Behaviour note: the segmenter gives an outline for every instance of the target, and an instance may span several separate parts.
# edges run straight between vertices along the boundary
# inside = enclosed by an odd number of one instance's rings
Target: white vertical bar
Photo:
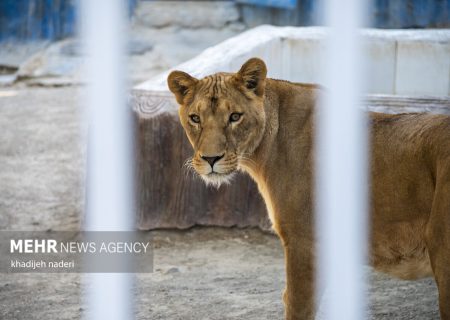
[[[126,105],[125,56],[126,25],[127,7],[124,0],[82,0],[80,13],[81,33],[87,56],[85,73],[88,83],[86,100],[88,125],[87,210],[85,224],[86,231],[118,231],[131,230],[133,218],[132,201],[132,171],[131,117]],[[88,308],[86,315],[87,319],[101,319],[116,320],[132,319],[132,306],[131,301],[132,279],[130,274],[89,274],[87,278],[87,290],[86,301]]]
[[[316,186],[318,218],[316,231],[319,239],[318,277],[319,287],[325,288],[327,293],[321,307],[326,319],[362,320],[365,316],[365,308],[363,266],[366,251],[367,181],[367,137],[365,117],[359,103],[363,87],[361,83],[362,63],[358,28],[362,26],[365,1],[357,0],[340,1],[336,0],[325,0],[324,13],[326,25],[330,27],[327,40],[328,50],[325,56],[323,75],[324,82],[327,89],[319,107],[317,133],[317,149],[318,169]]]

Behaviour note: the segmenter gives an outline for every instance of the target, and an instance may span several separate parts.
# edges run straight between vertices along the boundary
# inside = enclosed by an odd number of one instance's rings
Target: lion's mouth
[[[217,188],[221,186],[223,184],[230,184],[232,179],[234,176],[234,172],[222,173],[220,173],[215,171],[211,171],[211,172],[205,175],[201,175],[201,176],[207,185],[209,185],[213,186]]]
[[[215,171],[212,171],[206,175],[210,176],[208,175],[215,176],[225,176],[231,173],[223,173]]]

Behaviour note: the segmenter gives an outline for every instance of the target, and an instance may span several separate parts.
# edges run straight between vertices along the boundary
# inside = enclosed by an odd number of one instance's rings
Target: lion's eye
[[[189,116],[192,121],[192,122],[196,123],[200,123],[200,117],[197,115],[194,114]]]
[[[236,122],[240,120],[242,114],[238,113],[232,113],[230,116],[230,117],[229,121],[232,122]]]

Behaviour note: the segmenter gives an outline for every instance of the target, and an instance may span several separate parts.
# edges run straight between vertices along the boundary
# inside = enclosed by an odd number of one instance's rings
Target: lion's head
[[[252,154],[259,144],[264,133],[265,123],[264,100],[264,93],[267,69],[263,61],[253,57],[245,63],[237,73],[219,73],[208,76],[202,79],[197,79],[182,71],[173,71],[168,77],[168,85],[180,106],[179,111],[179,116],[188,138],[194,149],[194,155],[192,159],[192,165],[197,173],[203,178],[206,183],[218,186],[224,182],[229,182],[232,176]]]

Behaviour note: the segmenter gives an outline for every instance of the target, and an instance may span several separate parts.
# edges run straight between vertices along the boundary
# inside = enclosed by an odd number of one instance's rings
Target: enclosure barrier
[[[316,307],[322,311],[321,318],[328,320],[365,320],[365,280],[363,276],[363,267],[367,245],[367,214],[368,170],[367,125],[366,114],[360,106],[360,102],[365,85],[364,62],[362,48],[362,38],[358,31],[364,24],[367,1],[355,0],[347,0],[344,7],[340,1],[325,0],[323,11],[326,25],[330,27],[327,34],[324,53],[318,56],[320,64],[318,72],[320,83],[325,85],[327,91],[321,93],[315,119],[315,192],[315,234],[317,242],[316,249]]]
[[[86,100],[83,101],[88,125],[87,134],[88,155],[86,195],[87,193],[84,229],[90,231],[127,231],[133,228],[133,179],[131,114],[126,104],[125,57],[126,25],[126,6],[124,0],[81,0],[81,33],[87,55],[85,71],[88,83]],[[83,299],[87,306],[85,318],[91,320],[127,320],[133,318],[132,295],[132,275],[127,273],[94,273],[85,275],[84,282],[86,293]],[[128,255],[123,255],[123,259],[127,259]],[[95,262],[87,260],[87,264]]]

